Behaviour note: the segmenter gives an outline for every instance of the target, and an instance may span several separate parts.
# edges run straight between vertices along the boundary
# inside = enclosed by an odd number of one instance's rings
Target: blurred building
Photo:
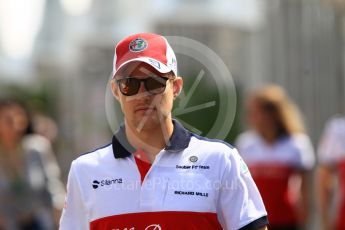
[[[253,21],[248,20],[240,22],[232,19],[231,15],[225,18],[223,12],[231,14],[230,8],[231,4],[225,1],[218,1],[217,8],[210,18],[206,12],[200,16],[197,12],[205,12],[205,8],[215,9],[204,2],[200,5],[197,0],[187,4],[181,4],[181,8],[176,11],[176,17],[180,20],[171,20],[171,17],[156,21],[157,30],[163,34],[186,36],[202,42],[214,50],[224,61],[229,67],[238,86],[248,89],[269,82],[280,84],[286,88],[289,93],[302,109],[312,139],[316,142],[327,118],[336,113],[344,112],[345,90],[343,68],[343,59],[342,16],[326,3],[313,0],[285,0],[267,1],[253,1],[254,5],[252,15]],[[251,18],[243,15],[238,18]],[[241,3],[242,7],[246,5]],[[194,6],[190,6],[193,2]]]

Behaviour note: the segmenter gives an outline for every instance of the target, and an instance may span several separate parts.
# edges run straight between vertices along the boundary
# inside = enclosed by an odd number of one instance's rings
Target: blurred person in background
[[[318,167],[316,181],[319,210],[321,214],[322,225],[322,229],[326,230],[335,229],[345,229],[345,117],[337,116],[329,120],[326,125],[318,149]],[[333,200],[334,195],[339,195],[337,196],[339,202],[333,203],[334,199]],[[337,184],[335,179],[339,179]],[[334,204],[338,205],[334,208]]]
[[[247,98],[245,108],[246,106],[247,119],[251,129],[245,132],[239,136],[236,142],[239,152],[248,165],[253,178],[257,185],[261,194],[269,215],[269,229],[276,230],[293,230],[298,229],[307,221],[309,204],[308,200],[309,194],[308,184],[309,172],[313,167],[314,163],[314,154],[312,145],[310,139],[305,133],[298,109],[291,101],[282,88],[276,85],[269,85],[252,92]]]
[[[24,106],[17,102],[12,100],[2,100],[0,103],[0,229],[12,230],[13,229],[24,229],[28,230],[45,229],[52,229],[56,228],[56,221],[63,207],[65,190],[64,192],[64,186],[59,179],[60,171],[55,159],[50,142],[45,137],[33,133],[29,115]]]

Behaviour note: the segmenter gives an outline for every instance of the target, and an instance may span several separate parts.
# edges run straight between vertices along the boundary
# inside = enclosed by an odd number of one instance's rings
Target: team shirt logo
[[[198,157],[196,156],[192,156],[189,158],[190,162],[194,163],[198,161]]]
[[[122,184],[123,181],[122,178],[115,178],[113,179],[105,179],[98,181],[99,180],[95,180],[92,182],[92,186],[95,190],[96,189],[100,186],[109,186],[117,184]]]
[[[243,174],[249,171],[249,170],[246,164],[242,158],[240,158],[240,169],[242,174],[243,172]]]
[[[144,229],[147,230],[161,230],[162,229],[160,225],[158,224],[153,224],[148,226]]]
[[[147,41],[141,38],[137,38],[133,40],[132,40],[129,45],[129,50],[133,52],[140,52],[147,48],[148,44]]]
[[[100,183],[99,181],[95,180],[94,179],[92,186],[94,189],[97,189]]]

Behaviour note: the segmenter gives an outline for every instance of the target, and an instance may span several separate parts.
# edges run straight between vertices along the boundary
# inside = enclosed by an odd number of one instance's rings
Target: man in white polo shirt
[[[130,36],[119,42],[115,49],[112,89],[114,95],[121,105],[125,120],[124,126],[114,135],[111,143],[94,151],[80,156],[72,162],[68,180],[66,203],[60,222],[60,229],[108,229],[125,230],[195,229],[266,229],[267,215],[260,195],[245,164],[233,147],[221,141],[206,139],[188,131],[177,121],[173,119],[171,113],[174,100],[182,90],[183,80],[177,74],[177,64],[175,54],[165,38],[159,35],[147,33],[143,33]]]

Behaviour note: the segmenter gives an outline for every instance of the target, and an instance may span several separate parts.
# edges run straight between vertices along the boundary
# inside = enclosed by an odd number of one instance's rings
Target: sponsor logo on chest
[[[109,179],[97,180],[93,180],[92,185],[92,186],[94,189],[98,189],[99,187],[115,185],[116,184],[121,184],[123,183],[123,179],[121,178],[115,178],[113,179]]]

